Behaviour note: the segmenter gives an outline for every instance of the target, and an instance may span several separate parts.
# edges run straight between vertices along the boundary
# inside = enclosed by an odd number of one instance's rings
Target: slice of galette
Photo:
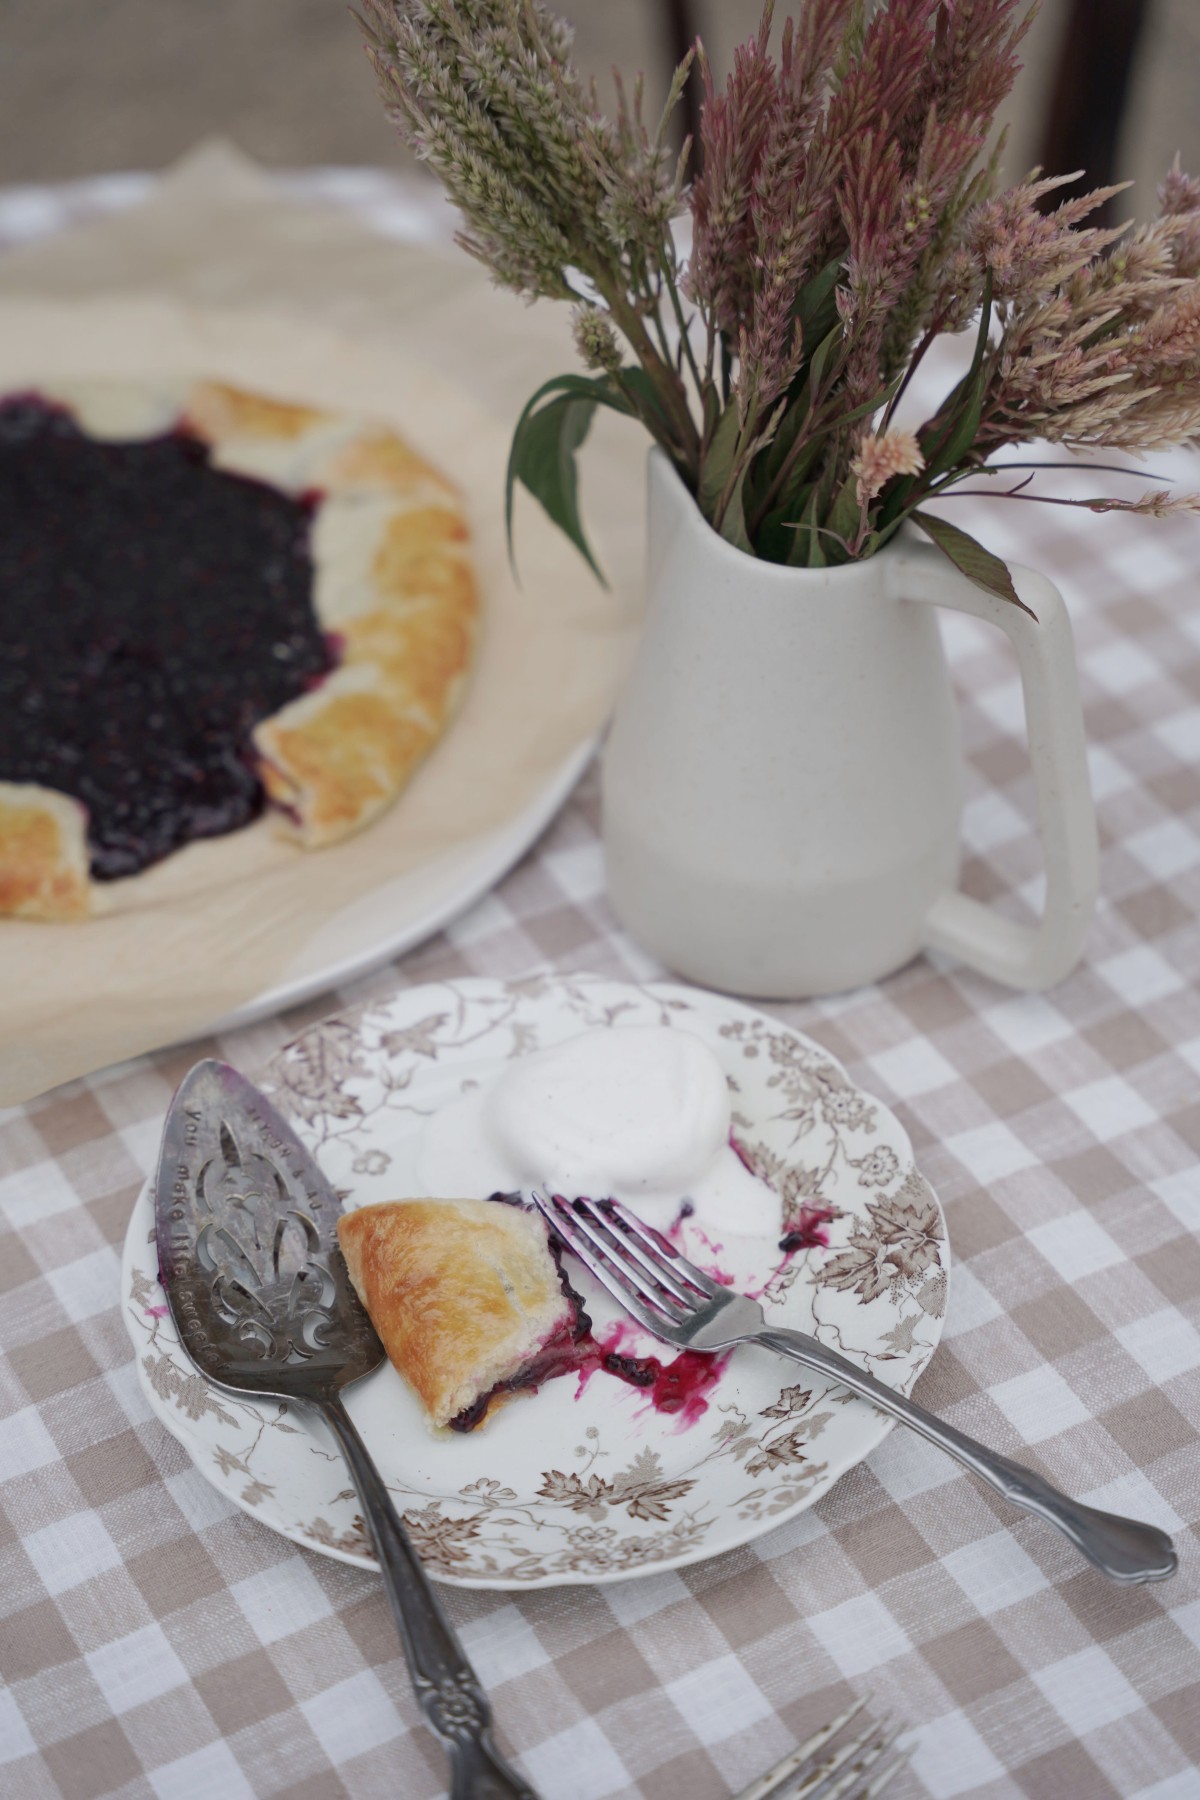
[[[338,1224],[339,1242],[353,1283],[396,1369],[416,1393],[434,1427],[466,1432],[475,1428],[507,1397],[577,1365],[576,1342],[588,1328],[588,1319],[562,1273],[542,1216],[520,1206],[489,1201],[428,1198],[367,1205],[345,1215]]]

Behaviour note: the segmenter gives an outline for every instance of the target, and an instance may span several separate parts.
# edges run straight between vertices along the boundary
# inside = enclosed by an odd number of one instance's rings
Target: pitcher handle
[[[952,608],[997,625],[1011,640],[1019,661],[1046,879],[1046,898],[1041,922],[1033,928],[1008,919],[959,891],[947,892],[934,901],[923,928],[924,947],[949,954],[995,980],[1020,989],[1044,990],[1064,978],[1079,961],[1099,884],[1099,853],[1071,626],[1060,591],[1046,576],[1019,565],[1009,565],[1015,588],[1030,613],[982,589],[959,572],[934,545],[905,540],[888,559],[891,597]]]

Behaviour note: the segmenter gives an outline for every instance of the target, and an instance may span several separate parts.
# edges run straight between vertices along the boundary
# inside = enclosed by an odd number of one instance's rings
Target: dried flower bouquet
[[[998,151],[984,155],[994,117],[1018,70],[1017,48],[1034,15],[1026,0],[807,0],[772,44],[772,0],[721,92],[698,45],[705,95],[697,171],[689,186],[690,147],[677,159],[668,148],[669,125],[690,69],[680,66],[656,126],[646,125],[641,82],[608,119],[572,64],[570,29],[539,0],[364,0],[368,48],[402,137],[439,175],[466,222],[460,241],[509,289],[575,304],[575,339],[589,375],[559,375],[534,394],[515,431],[509,481],[525,484],[591,562],[578,507],[576,455],[599,404],[638,419],[668,455],[716,532],[749,553],[776,563],[815,568],[872,555],[910,518],[971,578],[1017,602],[1005,565],[925,505],[972,476],[1000,476],[993,453],[1032,440],[1137,453],[1193,440],[1200,429],[1200,185],[1174,168],[1161,187],[1159,217],[1128,233],[1083,223],[1116,189],[1097,190],[1042,212],[1046,195],[1078,178],[1036,179],[997,191]],[[940,334],[974,331],[970,369],[916,431],[898,426],[895,412],[917,367]],[[1105,497],[1064,503],[1158,514],[1197,502],[1154,491],[1133,502]],[[690,206],[693,242],[686,258],[672,224]]]

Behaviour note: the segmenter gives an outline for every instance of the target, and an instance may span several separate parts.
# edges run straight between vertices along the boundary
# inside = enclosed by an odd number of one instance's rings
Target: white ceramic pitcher
[[[753,997],[798,998],[864,984],[894,971],[926,948],[942,951],[1014,988],[1045,988],[1067,975],[1081,953],[1098,883],[1098,852],[1069,619],[1057,588],[1031,569],[1013,568],[1014,585],[1036,618],[967,581],[930,543],[902,538],[868,561],[831,570],[795,570],[758,562],[726,543],[709,527],[665,456],[654,450],[649,469],[648,616],[640,648],[617,710],[603,762],[604,835],[612,904],[633,935],[672,969],[704,985]],[[935,607],[953,608],[998,625],[1012,641],[1020,664],[1047,879],[1044,913],[1037,927],[1016,923],[958,891],[963,772],[958,726]]]

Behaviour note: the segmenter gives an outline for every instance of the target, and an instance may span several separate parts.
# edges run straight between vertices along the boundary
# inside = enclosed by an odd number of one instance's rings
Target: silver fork
[[[879,1724],[869,1724],[843,1745],[822,1755],[832,1741],[860,1714],[866,1702],[860,1699],[784,1758],[737,1796],[735,1800],[875,1800],[909,1759],[907,1750],[882,1763],[900,1735],[900,1727],[889,1731]]]
[[[717,1284],[618,1202],[551,1199],[534,1190],[530,1196],[550,1225],[632,1317],[663,1341],[691,1350],[714,1352],[745,1342],[760,1344],[830,1377],[921,1434],[986,1482],[1005,1499],[1055,1525],[1095,1567],[1117,1582],[1133,1584],[1167,1579],[1177,1571],[1177,1556],[1170,1538],[1155,1526],[1093,1509],[1069,1498],[1038,1473],[983,1446],[884,1384],[809,1334],[768,1324],[759,1303]]]

